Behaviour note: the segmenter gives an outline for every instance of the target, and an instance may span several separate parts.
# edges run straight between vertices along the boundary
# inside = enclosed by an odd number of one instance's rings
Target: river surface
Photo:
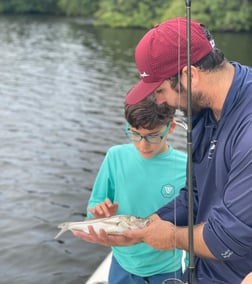
[[[71,233],[66,233],[58,240],[53,239],[58,231],[57,225],[64,221],[79,221],[84,218],[86,206],[96,174],[108,148],[115,144],[128,142],[124,134],[123,102],[125,94],[138,79],[133,57],[135,46],[145,31],[133,29],[115,30],[107,28],[93,28],[89,23],[79,19],[70,19],[50,17],[18,16],[0,16],[0,93],[1,97],[0,110],[0,138],[1,142],[0,157],[0,284],[83,284],[108,252],[108,248],[84,242],[73,237]],[[219,34],[215,36],[228,58],[252,65],[252,60],[250,50],[252,45],[251,34]],[[170,145],[185,151],[186,147],[186,132],[179,126],[170,139]]]

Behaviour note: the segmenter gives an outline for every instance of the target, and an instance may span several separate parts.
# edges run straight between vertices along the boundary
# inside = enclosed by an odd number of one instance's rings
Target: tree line
[[[71,17],[80,17],[92,19],[93,24],[99,26],[107,26],[115,28],[124,28],[128,27],[139,28],[150,28],[154,25],[167,19],[175,17],[186,16],[185,0],[142,0],[138,1],[134,0],[0,0],[0,14],[44,14],[59,15]],[[191,17],[205,24],[212,31],[233,31],[237,32],[244,31],[252,31],[252,0],[191,0]]]

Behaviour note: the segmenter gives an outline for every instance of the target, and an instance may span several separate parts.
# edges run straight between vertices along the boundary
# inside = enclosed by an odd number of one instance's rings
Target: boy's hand
[[[115,215],[118,209],[118,204],[117,202],[113,203],[107,198],[105,201],[96,205],[95,208],[88,208],[88,211],[96,218],[100,218],[109,217]]]

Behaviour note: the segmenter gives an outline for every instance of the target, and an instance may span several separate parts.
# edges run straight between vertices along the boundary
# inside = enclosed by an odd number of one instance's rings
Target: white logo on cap
[[[145,72],[141,73],[140,74],[141,78],[142,78],[146,77],[151,76]]]
[[[210,40],[210,43],[213,49],[215,46],[215,42],[212,38],[212,40]]]

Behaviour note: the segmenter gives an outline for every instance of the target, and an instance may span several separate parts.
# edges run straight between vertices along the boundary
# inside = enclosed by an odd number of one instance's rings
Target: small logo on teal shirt
[[[174,196],[175,192],[175,187],[173,185],[167,184],[165,185],[163,185],[161,189],[161,192],[164,198],[169,198]]]

